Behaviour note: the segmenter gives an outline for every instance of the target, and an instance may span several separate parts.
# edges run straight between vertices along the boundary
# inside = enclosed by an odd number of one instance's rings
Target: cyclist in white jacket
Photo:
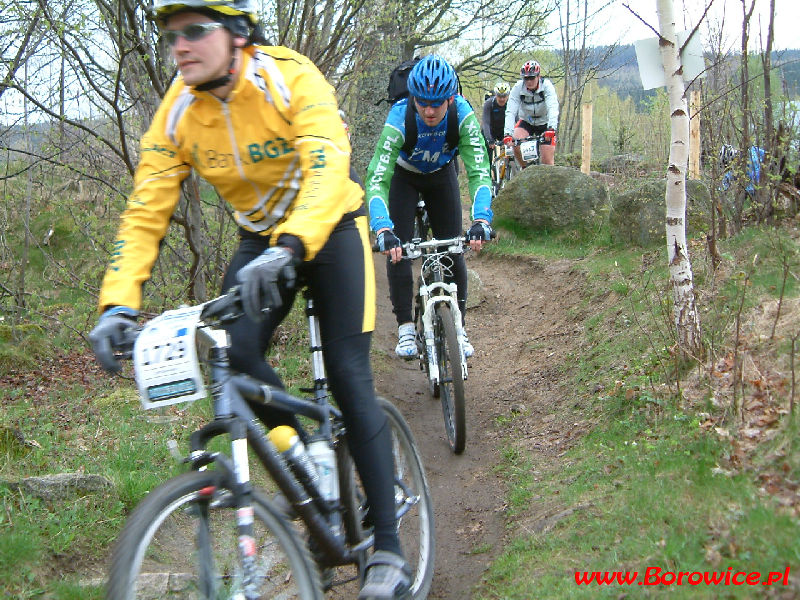
[[[530,59],[520,68],[521,78],[511,89],[506,111],[504,131],[504,144],[510,145],[513,139],[521,139],[534,135],[545,134],[545,141],[540,147],[541,164],[553,165],[556,142],[556,132],[559,114],[559,105],[555,88],[550,80],[541,77],[541,68],[538,62]],[[518,165],[524,166],[521,157],[519,147],[513,146]]]

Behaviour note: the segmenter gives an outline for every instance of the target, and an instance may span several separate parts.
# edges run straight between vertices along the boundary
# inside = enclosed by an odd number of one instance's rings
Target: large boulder
[[[609,227],[612,240],[617,243],[647,247],[666,244],[666,230],[665,226],[666,210],[665,198],[666,190],[666,179],[652,179],[640,180],[620,189],[613,189],[610,194]],[[692,237],[708,230],[711,211],[711,202],[709,190],[703,182],[698,180],[686,180],[687,197],[686,212],[687,236]]]
[[[555,231],[569,229],[591,230],[602,222],[602,210],[607,205],[608,191],[604,184],[574,168],[555,166],[534,165],[527,168],[513,178],[498,195],[492,205],[497,219],[512,221],[529,229]]]

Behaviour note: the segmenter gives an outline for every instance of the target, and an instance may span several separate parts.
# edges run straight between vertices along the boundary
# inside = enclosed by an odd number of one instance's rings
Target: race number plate
[[[526,141],[520,144],[520,150],[523,161],[528,162],[535,161],[538,157],[538,149],[537,145],[535,141]]]
[[[514,154],[513,147],[509,145],[505,147],[505,156],[509,158],[514,158]]]
[[[142,404],[145,409],[156,408],[183,402],[189,402],[204,398],[206,394],[199,366],[195,341],[197,324],[200,319],[201,306],[194,306],[165,312],[147,324],[136,340],[133,353],[135,377]]]

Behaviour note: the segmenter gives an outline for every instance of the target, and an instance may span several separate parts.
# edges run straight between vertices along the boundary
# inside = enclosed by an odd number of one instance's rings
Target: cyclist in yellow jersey
[[[223,280],[223,292],[240,284],[245,316],[227,328],[231,338],[230,361],[233,368],[275,385],[283,385],[264,358],[274,331],[293,305],[296,280],[309,287],[319,316],[323,350],[330,387],[344,416],[351,451],[365,488],[374,530],[374,549],[359,598],[365,600],[403,598],[410,586],[409,571],[399,544],[394,509],[394,484],[390,432],[386,418],[375,399],[369,352],[375,314],[375,283],[362,188],[349,178],[350,145],[338,111],[333,89],[309,59],[285,47],[258,45],[261,39],[254,0],[157,0],[152,11],[181,74],[168,90],[143,140],[132,193],[122,218],[112,260],[103,281],[99,300],[100,320],[89,336],[100,363],[113,370],[116,364],[110,349],[141,308],[142,285],[148,280],[180,194],[181,183],[192,169],[214,186],[222,198],[234,208],[239,242]],[[270,426],[293,421],[293,417],[258,404],[251,407]]]

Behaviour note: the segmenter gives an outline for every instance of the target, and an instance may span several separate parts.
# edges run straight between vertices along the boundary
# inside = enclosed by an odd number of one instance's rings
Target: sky
[[[656,0],[614,0],[597,21],[602,24],[592,36],[594,46],[614,43],[631,44],[638,40],[655,36],[654,31],[631,13],[623,4],[630,6],[643,20],[657,30]],[[718,30],[722,23],[725,46],[737,51],[741,45],[742,0],[713,0],[709,15],[699,29],[705,47],[709,38],[709,24]],[[800,48],[800,0],[775,0],[776,9],[774,50]],[[709,0],[673,0],[677,30],[690,30],[697,24]],[[755,9],[751,22],[750,34],[751,44],[758,43],[760,28],[765,41],[768,22],[769,0],[755,0]],[[602,0],[594,0],[596,5],[607,4]],[[748,6],[753,0],[745,0]],[[554,22],[558,22],[557,15]]]

